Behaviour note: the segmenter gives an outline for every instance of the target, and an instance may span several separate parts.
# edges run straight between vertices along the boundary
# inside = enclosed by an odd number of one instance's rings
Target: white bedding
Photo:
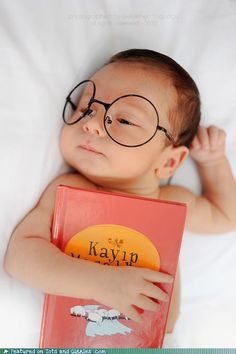
[[[0,105],[0,161],[1,165],[0,186],[0,249],[1,263],[12,230],[20,220],[34,205],[50,180],[68,169],[59,154],[58,137],[62,124],[61,113],[65,96],[70,88],[79,80],[85,79],[112,54],[120,50],[134,47],[154,49],[171,56],[186,68],[198,84],[202,99],[202,124],[216,124],[227,130],[227,153],[236,175],[236,116],[235,88],[236,84],[236,2],[232,0],[195,0],[191,1],[183,0],[168,1],[160,0],[96,0],[92,1],[72,0],[13,1],[2,0],[0,6],[0,80],[1,84]],[[236,347],[235,317],[236,313],[236,232],[223,235],[198,235],[185,232],[180,261],[182,280],[182,296],[181,313],[173,334],[166,336],[165,347]],[[38,347],[43,295],[29,288],[6,275],[0,267],[0,304],[1,324],[0,347]],[[197,192],[200,188],[198,176],[190,159],[176,175],[173,181],[184,185]]]

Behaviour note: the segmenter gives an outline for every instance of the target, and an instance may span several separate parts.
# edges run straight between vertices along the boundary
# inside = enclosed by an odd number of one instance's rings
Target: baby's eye
[[[129,125],[135,125],[135,124],[124,118],[119,118],[118,121],[120,124]]]

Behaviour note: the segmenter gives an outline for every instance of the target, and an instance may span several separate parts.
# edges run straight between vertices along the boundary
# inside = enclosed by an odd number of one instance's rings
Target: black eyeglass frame
[[[72,89],[67,96],[62,115],[63,120],[66,125],[73,125],[77,123],[87,115],[91,113],[90,107],[94,103],[98,103],[103,105],[105,109],[104,118],[103,122],[105,130],[109,137],[116,143],[122,146],[127,147],[139,147],[144,145],[154,138],[158,130],[163,132],[166,136],[172,143],[175,147],[176,144],[171,134],[163,127],[159,125],[159,117],[157,109],[151,101],[143,96],[136,94],[129,94],[121,96],[117,98],[110,103],[108,103],[95,99],[96,91],[96,87],[95,83],[91,80],[83,80]],[[134,145],[123,144],[113,138],[108,131],[106,125],[106,121],[111,118],[106,115],[107,111],[114,103],[120,99],[126,97],[136,97],[141,98],[149,102],[155,111],[157,119],[157,123],[156,128],[152,136],[147,140],[143,143]],[[67,122],[65,117],[65,113],[68,102],[70,104],[73,111],[75,111],[77,108],[76,104],[71,100],[71,96],[74,91],[82,84],[87,82],[91,82],[93,86],[93,92],[92,96],[89,101],[88,106],[81,117],[71,123]],[[108,122],[109,125],[112,121],[110,123]]]

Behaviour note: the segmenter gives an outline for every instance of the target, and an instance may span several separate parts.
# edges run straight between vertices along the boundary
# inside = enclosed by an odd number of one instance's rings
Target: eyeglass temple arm
[[[166,137],[171,141],[173,141],[171,142],[175,145],[176,144],[174,139],[170,133],[163,127],[162,126],[158,126],[157,129],[165,133]]]

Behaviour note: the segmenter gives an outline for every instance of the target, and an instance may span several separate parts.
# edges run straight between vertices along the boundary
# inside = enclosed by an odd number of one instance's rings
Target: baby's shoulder
[[[92,189],[97,189],[96,185],[91,182],[83,176],[78,173],[69,173],[58,176],[46,187],[40,198],[37,206],[41,208],[46,209],[50,212],[53,212],[54,208],[55,201],[57,189],[60,185],[64,185],[77,188]]]
[[[193,192],[186,188],[182,186],[176,185],[168,185],[166,186],[161,186],[160,191],[159,199],[170,201],[174,201],[182,203],[191,204],[195,201],[196,197],[196,196]]]

